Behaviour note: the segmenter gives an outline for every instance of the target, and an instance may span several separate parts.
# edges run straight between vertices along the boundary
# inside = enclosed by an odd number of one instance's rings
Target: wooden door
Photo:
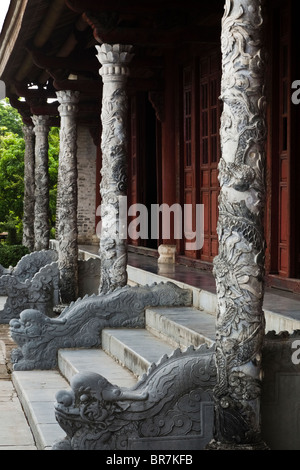
[[[279,78],[279,100],[278,147],[279,169],[279,198],[278,205],[279,209],[278,213],[279,217],[278,224],[278,267],[279,275],[287,278],[290,274],[290,253],[291,247],[290,206],[290,186],[291,138],[291,112],[290,91],[291,77],[290,50],[291,46],[290,41],[290,17],[289,4],[285,8],[280,10],[279,31],[279,36],[280,40],[279,49],[279,62],[278,66]]]
[[[158,177],[158,161],[157,138],[159,133],[157,130],[157,122],[154,109],[149,101],[147,93],[141,92],[131,97],[130,142],[130,146],[128,168],[129,181],[128,202],[128,226],[132,228],[129,232],[129,243],[138,246],[143,246],[149,248],[157,249],[159,241],[159,239],[151,239],[151,206],[158,203],[159,182]],[[132,210],[132,216],[130,207],[137,205]],[[136,220],[136,230],[132,227],[135,227],[134,220]],[[134,238],[130,237],[131,232]]]
[[[196,230],[196,215],[197,191],[196,187],[197,183],[196,178],[197,174],[196,163],[196,149],[195,126],[196,119],[195,98],[195,70],[194,63],[183,68],[183,184],[183,199],[184,207],[190,206],[191,211],[186,210],[184,222],[184,254],[191,258],[197,258],[198,254],[197,250],[193,250],[187,249],[190,243],[195,241],[193,235]]]
[[[221,110],[221,103],[219,99],[220,93],[221,71],[221,56],[217,53],[200,61],[200,104],[199,108],[200,112],[200,144],[199,148],[200,152],[200,201],[204,208],[204,244],[200,256],[203,261],[212,261],[218,252],[217,228],[219,187],[217,166],[220,158],[220,141],[219,134]]]

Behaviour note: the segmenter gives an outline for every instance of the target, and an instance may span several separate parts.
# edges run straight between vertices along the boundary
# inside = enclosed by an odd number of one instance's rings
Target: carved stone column
[[[218,310],[216,330],[216,359],[218,375],[217,385],[214,391],[215,401],[215,440],[209,448],[222,449],[264,449],[265,445],[262,441],[260,431],[261,356],[265,329],[265,323],[263,310],[265,245],[263,223],[265,196],[265,152],[266,130],[265,114],[266,102],[264,84],[264,57],[262,31],[263,21],[261,0],[226,0],[224,16],[222,22],[222,62],[223,72],[221,97],[224,103],[224,109],[221,122],[221,136],[222,156],[219,166],[219,179],[221,187],[219,202],[219,219],[218,223],[219,253],[214,262],[214,272],[216,279],[218,302]]]
[[[120,201],[119,197],[127,195],[127,121],[128,102],[125,87],[129,70],[127,66],[132,58],[131,50],[133,46],[104,44],[96,47],[98,51],[97,57],[102,66],[100,71],[103,81],[102,111],[101,115],[102,125],[102,139],[101,143],[102,155],[102,168],[101,172],[102,178],[100,190],[102,201],[101,205],[102,227],[100,239],[100,245],[101,271],[99,293],[105,293],[126,285],[127,281],[127,227],[120,226]]]
[[[49,224],[49,186],[48,163],[48,145],[49,123],[49,116],[36,115],[32,117],[36,139],[35,146],[35,210],[34,227],[35,243],[34,247],[35,251],[49,248],[50,225]]]
[[[58,218],[56,227],[59,246],[59,254],[58,263],[60,275],[60,294],[62,303],[69,303],[77,299],[78,295],[78,246],[77,239],[78,235],[77,224],[77,134],[76,115],[78,111],[79,92],[67,91],[60,91],[56,93],[60,105],[58,109],[61,117],[60,136],[59,173],[58,178],[59,182],[58,201]]]
[[[34,251],[34,217],[35,195],[35,137],[33,125],[23,125],[23,132],[25,144],[24,167],[24,194],[23,217],[23,238],[22,242],[30,251]]]

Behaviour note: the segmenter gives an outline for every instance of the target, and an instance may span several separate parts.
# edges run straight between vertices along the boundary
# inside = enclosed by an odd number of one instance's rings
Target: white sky
[[[1,31],[5,18],[10,2],[10,0],[0,0],[0,33]]]

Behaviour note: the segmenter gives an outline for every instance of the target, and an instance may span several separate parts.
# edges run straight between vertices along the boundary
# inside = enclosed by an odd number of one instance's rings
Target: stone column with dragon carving
[[[31,118],[34,124],[34,130],[36,138],[35,145],[35,200],[34,223],[34,231],[35,241],[34,250],[37,251],[49,248],[50,229],[49,220],[49,186],[48,163],[48,148],[49,120],[49,116],[43,115],[35,115]]]
[[[58,180],[60,181],[58,195],[58,210],[56,227],[58,244],[58,263],[60,275],[60,294],[62,303],[67,304],[77,299],[78,295],[78,239],[77,216],[77,193],[77,131],[76,116],[78,112],[79,92],[66,90],[56,92],[60,105],[58,109],[61,117],[60,134],[60,146]]]
[[[25,143],[24,166],[24,193],[23,216],[23,237],[22,242],[30,251],[34,251],[34,217],[35,195],[35,135],[33,125],[23,125],[23,134]]]
[[[114,44],[115,45],[103,44],[97,47],[98,53],[97,58],[102,65],[100,72],[103,82],[103,91],[101,119],[102,123],[102,138],[101,143],[102,157],[101,184],[100,188],[101,198],[101,212],[102,226],[100,238],[100,249],[101,269],[99,293],[104,293],[112,291],[119,287],[123,287],[127,282],[127,220],[121,220],[120,211],[121,198],[127,195],[127,128],[128,100],[125,86],[129,72],[128,65],[132,58],[131,50],[133,46]]]
[[[260,426],[260,398],[262,374],[261,367],[262,346],[265,333],[265,324],[263,308],[265,244],[263,222],[265,199],[265,157],[266,129],[265,112],[266,104],[264,74],[263,17],[261,0],[226,0],[222,26],[221,42],[222,46],[222,67],[223,71],[221,93],[224,106],[221,122],[221,139],[222,155],[219,166],[219,178],[220,184],[218,234],[219,240],[219,252],[214,262],[214,272],[217,286],[218,308],[216,331],[216,360],[218,375],[217,385],[214,391],[215,403],[215,429],[214,440],[208,448],[215,449],[266,449],[261,437]]]

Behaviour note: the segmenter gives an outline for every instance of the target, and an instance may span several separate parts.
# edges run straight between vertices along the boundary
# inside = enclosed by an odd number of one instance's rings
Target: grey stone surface
[[[300,420],[299,408],[300,402],[300,330],[290,334],[283,332],[277,335],[273,332],[269,332],[265,338],[262,358],[263,380],[262,386],[261,405],[262,435],[271,450],[300,450],[299,434]]]
[[[215,342],[215,317],[192,307],[180,307],[172,309],[163,308],[149,309],[146,310],[146,320],[147,330],[161,337],[174,346],[174,348],[181,347],[187,347],[192,344],[197,347],[204,343],[210,346]]]
[[[6,293],[6,301],[3,308],[0,312],[0,323],[7,323],[21,313],[25,309],[39,308],[42,313],[48,317],[53,316],[53,307],[58,303],[59,295],[59,274],[57,262],[53,262],[42,267],[31,279],[27,279],[23,282],[19,281],[15,276],[5,275],[1,277],[2,291]]]
[[[61,374],[69,381],[78,373],[90,371],[102,375],[110,382],[122,388],[133,388],[137,381],[130,372],[120,365],[118,357],[116,362],[101,349],[87,349],[61,349],[58,354],[59,360],[59,371],[41,371],[13,372],[13,381],[17,374],[19,387],[22,391],[19,395],[23,408],[34,416],[30,421],[41,423],[32,429],[35,438],[40,448],[50,449],[53,443],[64,438],[65,433],[56,422],[52,395],[62,388],[70,390],[69,384],[61,378]],[[299,399],[299,366],[292,363],[292,354],[296,352],[294,341],[300,341],[299,333],[276,335],[272,333],[267,335],[263,351],[262,362],[264,373],[264,379],[262,383],[262,431],[264,440],[272,450],[300,450],[298,436],[299,421],[297,412]],[[168,438],[159,436],[128,440],[128,450],[136,450],[146,448],[163,451],[166,446],[170,445]],[[186,440],[190,449],[194,442],[198,446],[198,438],[180,436],[181,446],[186,447]],[[210,415],[204,419],[206,431],[212,433],[213,422]],[[190,321],[186,320],[185,326],[192,330],[195,324],[194,318],[190,317]],[[182,326],[178,322],[177,329],[179,341],[183,334]],[[147,349],[135,353],[147,360]],[[172,445],[177,449],[178,439],[172,437]],[[168,313],[173,314],[173,308],[167,309],[156,309]],[[130,349],[135,350],[135,346],[132,341]],[[6,428],[6,432],[13,432],[12,428]],[[23,441],[16,448],[21,450]],[[146,314],[146,328],[148,317]],[[6,324],[1,328],[8,328]],[[60,381],[56,383],[57,376]],[[300,358],[300,352],[296,357]]]
[[[68,392],[64,390],[57,393],[55,408],[56,418],[67,434],[66,438],[53,446],[53,450],[101,450],[156,449],[203,449],[212,437],[213,408],[212,391],[216,378],[213,350],[209,350],[205,344],[198,349],[190,348],[184,352],[177,350],[169,357],[164,356],[158,364],[153,364],[143,378],[132,389],[126,389],[113,385],[102,376],[94,373],[77,374],[71,381],[72,390]]]
[[[34,124],[35,140],[35,196],[34,219],[34,249],[37,251],[49,248],[50,227],[49,220],[49,185],[48,162],[48,150],[49,146],[48,142],[49,126],[49,116],[43,115],[36,115],[31,117]]]
[[[60,350],[58,354],[58,366],[60,371],[66,379],[70,382],[73,376],[79,373],[90,371],[104,375],[109,381],[123,387],[131,387],[135,385],[137,381],[137,379],[133,373],[116,361],[110,356],[106,354],[104,350],[96,348],[98,349],[68,349]]]
[[[265,169],[266,165],[265,148],[267,132],[266,125],[265,65],[264,54],[262,0],[227,0],[225,6],[221,34],[222,56],[222,73],[221,98],[224,103],[220,131],[222,153],[219,164],[219,177],[220,184],[218,232],[219,250],[214,262],[218,302],[216,330],[216,361],[218,372],[218,383],[213,393],[216,401],[215,440],[211,448],[226,449],[265,449],[260,430],[261,353],[265,329],[265,322],[263,310],[265,262],[264,215],[266,189],[265,182]]]
[[[23,132],[25,144],[24,165],[24,192],[23,215],[23,234],[22,243],[32,252],[34,248],[34,217],[35,195],[35,137],[33,125],[23,125]]]
[[[64,433],[56,422],[53,405],[55,401],[55,395],[58,389],[68,388],[68,384],[63,378],[58,371],[33,371],[29,372],[13,372],[13,383],[23,408],[36,442],[37,450],[43,450],[50,449],[56,440],[64,437]]]
[[[1,418],[0,425],[0,450],[17,450],[21,447],[27,450],[35,450],[35,443],[29,426],[28,425],[16,392],[11,381],[7,380],[0,380],[0,414]]]
[[[99,346],[101,342],[101,330],[106,327],[143,327],[145,323],[144,313],[147,306],[174,306],[191,304],[191,292],[180,288],[171,283],[162,283],[158,285],[130,287],[126,286],[108,294],[96,295],[80,299],[65,309],[57,318],[51,319],[38,310],[26,310],[21,313],[20,318],[11,320],[10,327],[12,338],[20,347],[13,354],[14,370],[49,369],[57,367],[57,351],[61,348],[81,347],[85,348]]]
[[[148,369],[151,364],[159,361],[159,359],[165,355],[170,355],[174,349],[170,344],[152,335],[146,329],[104,329],[102,333],[102,348],[109,354],[121,363],[125,367],[132,371],[138,376],[142,376]]]
[[[99,257],[95,259],[91,258],[87,260],[78,260],[78,275],[79,297],[83,298],[86,294],[87,295],[97,294],[99,289],[100,277],[100,266],[101,266]]]
[[[127,228],[127,221],[122,221],[120,213],[120,197],[127,196],[127,127],[128,99],[125,87],[129,70],[128,66],[133,56],[130,52],[133,46],[116,44],[112,45],[104,44],[96,47],[98,52],[97,57],[102,66],[100,72],[103,82],[101,117],[102,127],[101,149],[102,155],[101,183],[100,187],[101,199],[101,218],[102,224],[100,238],[100,245],[101,271],[99,292],[103,293],[112,291],[127,284],[127,233],[120,234]]]
[[[57,260],[58,256],[56,250],[43,250],[39,251],[33,252],[22,257],[15,267],[5,269],[0,264],[0,273],[3,273],[0,277],[0,295],[7,295],[6,291],[8,283],[7,277],[1,277],[9,275],[15,278],[20,282],[24,282],[29,279],[32,279],[35,274],[43,267]]]
[[[61,301],[64,305],[74,301],[78,298],[78,239],[77,216],[78,194],[77,181],[78,177],[77,166],[77,133],[76,116],[78,112],[79,92],[67,90],[67,91],[57,91],[57,97],[60,104],[58,108],[61,120],[60,133],[60,145],[58,177],[59,182],[58,191],[58,203],[56,227],[56,234],[58,242],[58,264],[60,275],[60,293]]]

